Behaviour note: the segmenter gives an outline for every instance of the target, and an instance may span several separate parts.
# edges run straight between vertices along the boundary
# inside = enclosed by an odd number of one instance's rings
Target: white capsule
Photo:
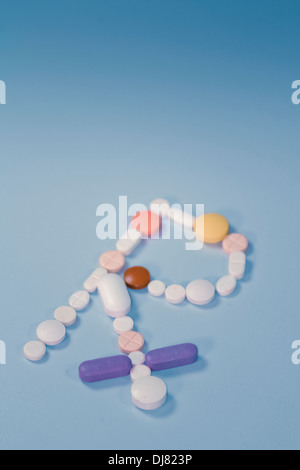
[[[161,198],[157,198],[159,199],[156,199],[151,202],[149,207],[151,211],[156,213],[163,217],[164,217],[168,216],[169,212],[170,204],[167,200]]]
[[[232,276],[236,279],[242,279],[244,276],[246,265],[246,256],[244,252],[238,251],[240,252],[234,252],[230,254],[229,259],[229,267],[228,271],[230,276]]]
[[[105,268],[99,267],[101,268],[96,269],[86,280],[84,283],[84,288],[88,293],[92,293],[96,291],[98,283],[100,279],[103,275],[107,273],[107,271]]]
[[[127,315],[130,311],[131,307],[131,299],[129,295],[128,290],[124,281],[122,277],[117,274],[109,273],[102,276],[98,284],[98,291],[103,303],[106,313],[110,316],[115,318],[120,317]]]

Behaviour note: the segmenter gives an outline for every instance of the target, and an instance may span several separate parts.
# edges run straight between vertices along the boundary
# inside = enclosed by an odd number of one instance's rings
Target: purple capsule
[[[196,362],[198,357],[198,351],[197,346],[191,343],[184,343],[176,345],[153,350],[148,352],[145,359],[145,364],[150,367],[153,371],[157,371],[176,367],[190,364]]]
[[[80,364],[79,369],[79,376],[82,381],[91,383],[108,379],[120,377],[124,376],[129,375],[130,371],[132,367],[132,363],[129,357],[125,355],[119,355],[115,356],[102,358],[86,361]]]

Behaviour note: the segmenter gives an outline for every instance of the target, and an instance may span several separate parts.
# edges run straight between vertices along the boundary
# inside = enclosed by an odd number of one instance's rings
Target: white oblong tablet
[[[230,254],[229,259],[229,266],[228,270],[229,274],[230,275],[237,279],[242,279],[244,276],[246,265],[246,256],[244,252],[234,252]]]
[[[167,387],[164,381],[157,377],[153,376],[148,376],[135,381],[131,387],[131,394],[133,403],[139,408],[145,410],[153,410],[158,408],[164,404],[166,400],[167,394]]]
[[[101,268],[96,269],[86,280],[84,283],[84,288],[88,293],[92,293],[96,291],[98,283],[100,279],[103,275],[107,273],[107,271],[105,268],[99,267]]]
[[[77,316],[76,311],[73,307],[69,306],[61,306],[56,309],[54,313],[54,318],[62,323],[66,326],[70,326],[74,324],[76,322],[76,318]]]
[[[122,277],[117,274],[112,273],[108,273],[101,278],[98,284],[98,291],[103,303],[106,313],[111,316],[116,318],[121,317],[126,315],[130,312],[131,306],[131,299],[129,295],[127,287]]]
[[[152,280],[148,285],[148,291],[150,295],[157,297],[162,296],[165,292],[166,287],[164,282],[163,282],[159,280]]]
[[[132,368],[130,372],[130,376],[133,383],[134,382],[139,379],[142,379],[140,378],[151,376],[151,370],[147,365],[143,364],[139,365],[137,365]]]
[[[186,292],[183,286],[177,284],[173,284],[173,285],[168,286],[165,291],[165,297],[168,302],[173,304],[177,304],[181,303],[185,300],[186,294]]]
[[[145,361],[145,354],[141,351],[133,351],[127,356],[129,357],[131,361],[133,366],[140,365],[144,363]]]
[[[79,290],[81,291],[78,291],[73,294],[72,295],[69,300],[69,305],[75,309],[77,311],[83,310],[88,305],[90,298],[89,294],[88,292],[84,290]]]
[[[196,305],[204,305],[210,303],[213,299],[215,295],[215,287],[209,281],[205,280],[194,280],[187,285],[186,292],[186,296],[188,300],[192,303]]]
[[[66,334],[66,330],[64,325],[60,321],[54,320],[46,320],[38,325],[36,332],[38,337],[40,341],[47,345],[56,345],[60,343],[64,340]]]
[[[142,237],[141,233],[134,229],[129,228],[125,233],[118,241],[116,245],[117,250],[121,252],[123,255],[127,256],[131,254],[141,242],[142,238]]]
[[[168,216],[169,212],[170,204],[166,199],[161,198],[157,198],[150,203],[149,207],[151,211],[158,214],[163,217],[164,217]]]
[[[193,228],[195,224],[195,218],[192,214],[185,212],[178,208],[170,208],[169,213],[169,218],[174,222],[182,225],[188,228],[193,229]]]
[[[233,276],[227,275],[219,279],[216,285],[216,289],[219,295],[224,296],[230,295],[234,290],[236,286],[237,282],[235,278]]]
[[[45,356],[46,352],[46,348],[45,344],[41,341],[38,341],[34,340],[36,341],[30,341],[25,344],[23,349],[24,355],[28,360],[33,361],[38,361],[42,359]]]
[[[131,331],[133,329],[134,323],[133,319],[131,317],[127,316],[122,316],[124,317],[119,317],[114,319],[113,325],[114,331],[119,335],[127,331]]]

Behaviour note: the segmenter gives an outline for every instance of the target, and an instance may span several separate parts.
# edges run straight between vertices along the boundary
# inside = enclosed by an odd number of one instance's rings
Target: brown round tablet
[[[150,275],[149,271],[145,268],[140,266],[133,266],[135,267],[128,268],[124,273],[124,280],[127,286],[132,289],[137,289],[135,290],[146,288],[150,281]]]

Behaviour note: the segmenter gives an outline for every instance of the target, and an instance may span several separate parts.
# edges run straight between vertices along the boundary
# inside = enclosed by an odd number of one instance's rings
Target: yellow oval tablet
[[[218,243],[222,241],[227,235],[229,231],[229,224],[226,218],[219,214],[213,213],[209,213],[201,216],[196,219],[194,228],[197,238],[205,243]]]

